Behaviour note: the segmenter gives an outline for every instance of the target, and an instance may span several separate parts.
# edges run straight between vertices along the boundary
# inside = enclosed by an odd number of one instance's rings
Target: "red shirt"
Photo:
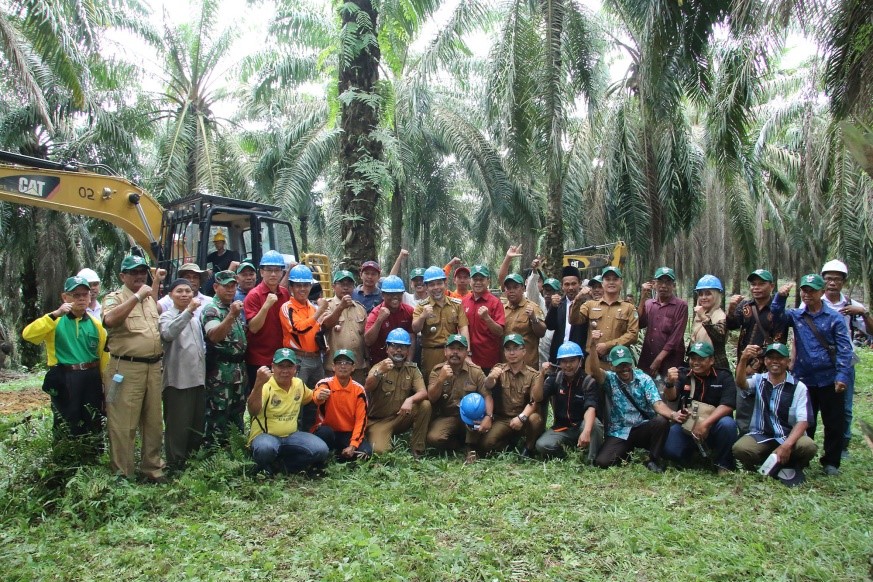
[[[388,317],[382,324],[376,342],[368,348],[371,366],[387,358],[387,353],[385,347],[385,341],[389,332],[394,329],[401,328],[414,335],[412,331],[413,307],[405,304],[401,304],[397,311],[391,313]],[[380,309],[384,306],[384,302],[374,307],[368,316],[365,326],[365,333],[371,329],[375,324]]]
[[[476,299],[472,293],[462,298],[462,306],[468,319],[470,342],[471,360],[478,366],[489,369],[499,362],[502,349],[502,336],[495,336],[478,314],[480,306],[487,306],[490,317],[500,326],[505,326],[505,312],[501,301],[488,290],[483,295]]]
[[[253,333],[248,328],[246,333],[248,345],[246,355],[246,363],[253,366],[271,365],[276,350],[283,347],[283,332],[280,317],[280,307],[290,299],[289,291],[280,285],[275,293],[279,299],[270,309],[267,314],[263,326],[259,332]],[[246,321],[251,321],[257,314],[265,302],[267,295],[272,291],[262,282],[249,291],[244,301],[244,308]]]

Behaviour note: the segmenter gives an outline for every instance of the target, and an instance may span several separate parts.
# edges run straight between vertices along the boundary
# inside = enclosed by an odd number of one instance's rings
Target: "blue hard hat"
[[[706,289],[714,289],[723,293],[724,289],[722,283],[718,277],[710,274],[706,274],[698,280],[695,289],[695,291]]]
[[[313,281],[312,271],[304,265],[297,265],[289,271],[289,281],[293,283],[312,283]]]
[[[584,357],[584,353],[581,347],[576,342],[568,341],[562,344],[558,349],[556,357],[559,360],[564,358],[579,357]]]
[[[396,344],[410,346],[411,344],[411,337],[409,333],[405,330],[401,328],[396,328],[389,332],[386,338],[386,344]]]
[[[263,254],[259,263],[260,268],[268,266],[276,266],[280,267],[285,268],[285,261],[282,255],[278,252],[274,250],[270,250]]]
[[[390,275],[385,277],[381,285],[381,291],[389,293],[401,293],[406,291],[405,286],[401,278],[395,275]]]
[[[447,279],[446,275],[442,269],[436,266],[429,266],[425,271],[423,277],[424,283],[429,283],[429,282],[442,279],[443,280]]]
[[[466,425],[471,426],[479,423],[484,418],[486,411],[485,399],[482,395],[476,392],[466,394],[460,401],[460,416],[462,420]]]

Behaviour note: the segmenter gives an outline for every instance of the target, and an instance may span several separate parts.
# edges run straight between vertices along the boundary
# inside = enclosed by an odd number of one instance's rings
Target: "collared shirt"
[[[837,381],[849,383],[854,351],[843,316],[823,303],[821,309],[815,313],[809,312],[804,304],[799,309],[785,309],[786,297],[776,294],[771,305],[774,318],[786,320],[794,328],[796,355],[792,372],[797,379],[808,386],[815,387],[829,386]],[[810,329],[807,314],[812,317],[812,322],[826,341],[835,351],[836,357],[834,362],[813,331]]]
[[[421,332],[422,346],[443,348],[449,335],[460,333],[460,328],[468,325],[468,320],[461,306],[461,300],[444,297],[441,302],[435,302],[431,296],[427,301],[418,304],[415,308],[413,314],[413,319],[420,317],[425,306],[431,305],[433,309],[431,316],[427,318]]]
[[[367,397],[362,385],[350,378],[344,387],[336,377],[332,376],[319,381],[316,385],[316,392],[323,386],[327,386],[331,391],[330,396],[326,402],[318,406],[320,418],[316,426],[325,425],[338,432],[351,432],[350,446],[358,447],[364,439],[367,421]]]
[[[55,319],[48,314],[30,323],[22,332],[22,339],[34,344],[45,342],[48,367],[60,364],[72,365],[100,361],[102,370],[108,361],[108,353],[103,350],[108,336],[100,321],[86,313],[81,318],[69,313]]]
[[[731,313],[726,314],[727,330],[739,329],[740,331],[737,342],[737,360],[748,345],[757,345],[763,347],[773,342],[786,343],[787,339],[787,321],[781,321],[773,317],[769,302],[759,310],[754,299],[743,299]],[[756,309],[762,326],[758,326],[754,314]],[[763,358],[760,358],[761,363],[763,367]]]
[[[353,291],[351,295],[354,300],[364,306],[367,314],[371,313],[376,305],[383,302],[382,293],[378,285],[373,293],[365,293],[362,285],[358,285]]]
[[[782,445],[797,422],[807,422],[812,417],[807,388],[803,382],[797,381],[789,372],[784,382],[774,385],[770,382],[769,374],[754,374],[747,382],[750,390],[755,392],[755,404],[749,434],[759,443],[774,439]]]
[[[645,371],[649,371],[653,362],[662,351],[669,353],[663,361],[659,372],[664,375],[669,368],[681,366],[684,361],[685,352],[684,345],[684,335],[688,318],[688,306],[686,302],[673,295],[667,302],[662,303],[656,299],[649,299],[645,301],[644,311],[639,317],[639,327],[646,329],[638,366]]]
[[[280,317],[283,333],[283,346],[297,350],[312,353],[320,351],[315,335],[322,329],[315,318],[316,308],[308,301],[301,303],[292,297],[280,308]]]
[[[160,328],[164,349],[163,372],[163,386],[184,389],[205,385],[205,345],[202,325],[196,311],[192,314],[187,308],[180,312],[173,304],[162,312],[159,319]],[[202,309],[205,305],[201,305],[198,310]]]
[[[452,298],[459,299],[459,300],[471,295],[472,292],[469,290],[463,293],[456,291],[450,290],[446,290],[445,295]]]
[[[533,384],[537,379],[539,375],[538,371],[528,366],[524,366],[519,372],[513,372],[508,366],[502,373],[492,391],[495,395],[495,406],[494,413],[496,417],[510,419],[522,413],[531,400],[531,391]]]
[[[525,298],[519,305],[513,305],[507,300],[503,301],[505,319],[504,336],[516,333],[522,336],[525,342],[525,364],[534,368],[538,368],[539,358],[539,349],[540,337],[535,334],[529,317],[526,311],[528,307],[532,308],[534,316],[544,324],[544,313],[537,304],[530,300]]]
[[[589,327],[586,341],[590,341],[591,331],[599,330],[603,333],[597,343],[606,343],[608,350],[617,345],[631,346],[637,342],[639,331],[639,318],[634,305],[626,301],[616,300],[610,303],[605,298],[598,300],[587,300],[576,308],[571,304],[569,319],[570,323],[576,325],[588,323]]]
[[[265,432],[271,435],[279,437],[286,437],[298,430],[298,419],[300,408],[313,400],[313,393],[299,378],[293,377],[291,385],[287,391],[280,387],[276,382],[275,378],[271,377],[262,387],[261,412],[250,420],[251,424],[248,441],[249,446],[256,436]]]
[[[652,378],[639,369],[634,367],[634,378],[624,388],[633,400],[648,416],[643,416],[634,404],[628,399],[620,387],[621,383],[616,372],[604,371],[605,376],[604,389],[610,399],[611,403],[607,436],[619,438],[626,441],[632,428],[638,426],[651,419],[655,415],[654,406],[661,398]]]
[[[468,295],[462,299],[462,306],[465,312],[469,327],[471,360],[477,365],[484,368],[490,368],[500,361],[502,333],[498,335],[493,334],[484,320],[478,314],[479,307],[485,306],[492,320],[503,328],[505,324],[505,314],[503,306],[499,298],[486,290],[480,297],[476,298],[474,294]]]
[[[552,429],[556,430],[579,426],[583,420],[585,412],[590,408],[594,409],[596,415],[600,416],[600,391],[596,381],[580,369],[571,381],[561,372],[546,377],[543,386],[543,400],[548,402],[550,398],[554,414],[554,423]]]
[[[459,413],[459,405],[462,398],[469,393],[478,392],[484,396],[491,396],[491,390],[485,387],[485,375],[479,366],[465,362],[457,372],[447,381],[441,383],[441,398],[435,405],[435,412],[433,417],[456,417]],[[434,367],[429,376],[428,385],[436,381],[443,366],[449,366],[447,361]]]
[[[352,306],[342,310],[337,324],[324,330],[330,352],[340,349],[349,349],[355,353],[355,369],[364,369],[368,367],[367,354],[365,350],[364,335],[367,314],[364,308],[360,303],[354,302]],[[330,316],[334,310],[339,308],[342,302],[341,298],[335,296],[328,301],[328,308],[325,317]],[[332,372],[334,368],[332,358],[326,358],[324,365],[325,370]]]
[[[417,298],[415,294],[407,292],[403,293],[402,303],[411,307],[414,309],[421,301],[426,301],[429,296],[426,293],[425,296],[421,298]]]
[[[86,312],[96,318],[98,321],[102,321],[102,307],[100,302],[95,302],[94,306],[89,305],[86,309]]]
[[[840,299],[837,303],[832,302],[828,299],[827,294],[823,294],[822,301],[833,309],[838,312],[842,309],[849,306],[859,307],[866,310],[865,306],[857,301],[846,298],[844,294],[840,294]],[[865,319],[862,315],[850,316],[852,315],[843,315],[848,329],[849,329],[851,338],[852,328],[857,329],[867,334]]]
[[[372,420],[379,420],[396,416],[404,401],[409,397],[419,392],[426,391],[423,377],[415,362],[406,362],[400,366],[396,366],[384,373],[381,377],[377,376],[375,365],[370,371],[368,376],[377,378],[377,382],[373,389],[369,391],[368,417]]]
[[[736,408],[737,390],[733,374],[727,370],[713,367],[708,375],[701,377],[696,375],[688,368],[680,366],[678,380],[676,384],[679,399],[693,399],[713,406],[726,405],[732,409]]]
[[[275,293],[278,298],[277,302],[271,306],[266,315],[262,328],[256,333],[247,328],[248,349],[247,347],[246,362],[250,365],[259,366],[272,364],[272,360],[276,350],[283,347],[283,330],[280,315],[281,306],[290,299],[289,290],[279,284]],[[265,302],[267,295],[272,292],[263,281],[249,291],[244,301],[245,320],[250,321],[256,316]]]
[[[412,335],[413,308],[402,303],[397,310],[390,313],[388,317],[384,320],[379,329],[378,336],[376,340],[368,349],[371,366],[374,365],[387,357],[385,341],[389,332],[394,329],[399,328],[404,329]],[[365,333],[375,325],[379,311],[384,303],[373,310],[367,317],[365,325]]]
[[[137,303],[120,325],[113,328],[107,329],[107,346],[113,356],[137,357],[142,358],[153,358],[160,355],[163,349],[160,336],[157,305],[150,294],[141,301]],[[120,290],[107,294],[104,298],[102,307],[104,316],[111,312],[115,308],[133,296],[134,292],[124,285]]]

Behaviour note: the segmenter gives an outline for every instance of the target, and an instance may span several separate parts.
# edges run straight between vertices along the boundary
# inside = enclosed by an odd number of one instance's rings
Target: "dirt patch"
[[[0,414],[13,414],[23,412],[42,407],[48,406],[50,402],[49,396],[39,388],[28,388],[18,391],[0,391]]]

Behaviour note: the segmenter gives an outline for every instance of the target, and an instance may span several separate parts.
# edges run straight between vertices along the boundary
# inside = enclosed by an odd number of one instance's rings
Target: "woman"
[[[160,315],[160,332],[164,347],[163,388],[163,400],[165,427],[165,447],[168,466],[178,469],[183,468],[188,457],[200,447],[204,430],[206,398],[205,389],[205,345],[200,321],[194,315],[201,303],[195,298],[195,290],[187,279],[178,278],[171,284],[169,295],[174,303]]]
[[[697,303],[694,309],[694,315],[689,346],[697,342],[705,342],[711,344],[714,349],[714,368],[730,369],[725,348],[727,337],[726,316],[721,307],[723,288],[721,281],[713,275],[707,274],[699,279],[695,288],[697,295]]]

